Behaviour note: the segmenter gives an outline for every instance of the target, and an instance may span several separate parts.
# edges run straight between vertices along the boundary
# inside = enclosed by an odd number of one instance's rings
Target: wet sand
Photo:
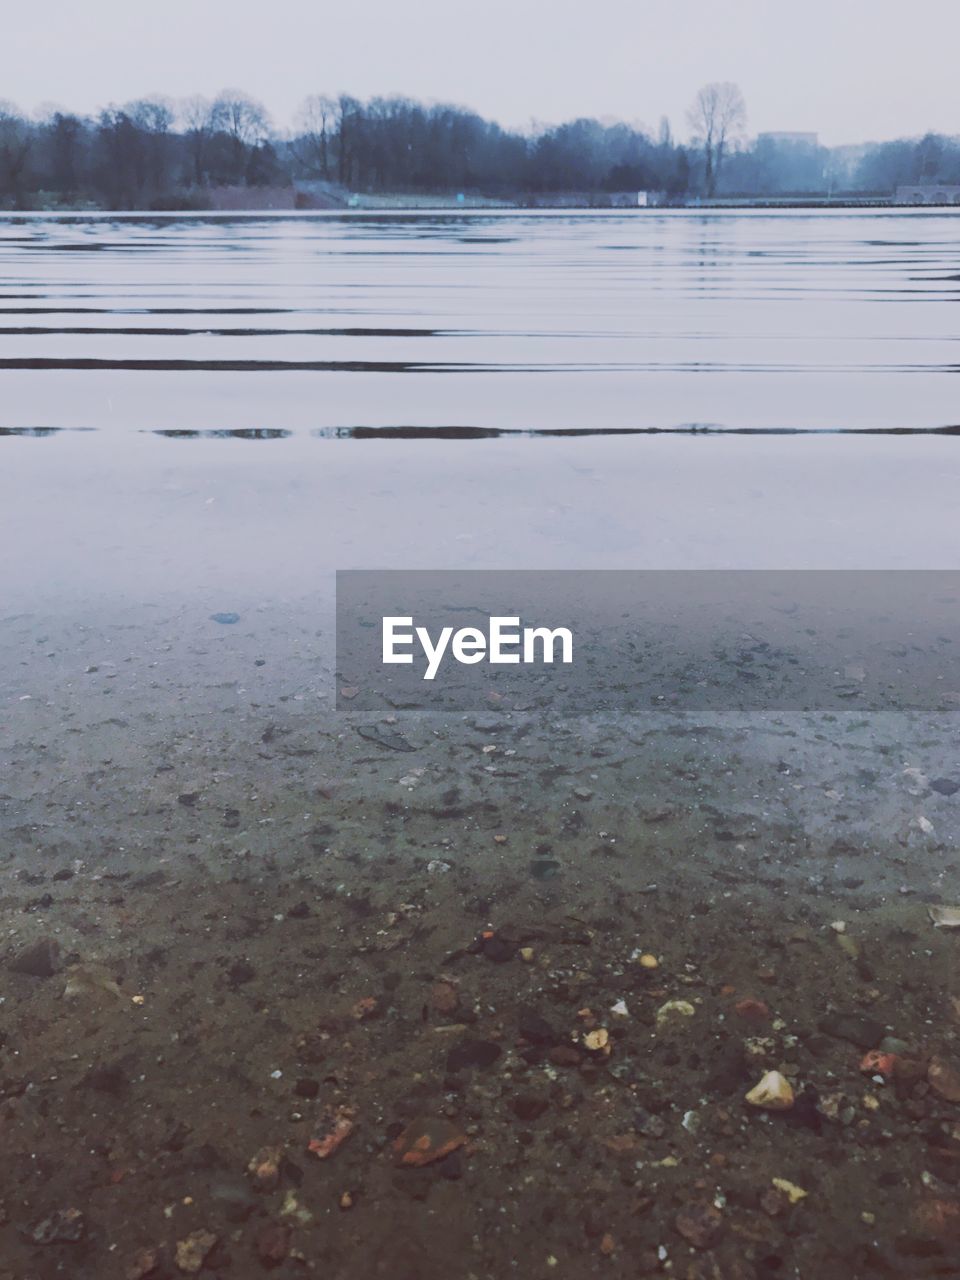
[[[334,712],[332,670],[316,662],[316,616],[251,608],[229,627],[174,609],[65,626],[54,614],[5,618],[7,737],[2,760],[4,820],[3,1105],[5,1145],[0,1256],[10,1277],[212,1274],[495,1278],[511,1275],[884,1276],[956,1274],[960,1089],[955,936],[931,925],[929,905],[956,902],[955,712],[696,717],[688,715],[564,717],[490,696],[488,711],[464,717],[395,708],[371,689]],[[771,1069],[792,1082],[794,1106],[778,1113],[749,1106],[744,1095]],[[422,1129],[444,1156],[416,1168],[399,1162]],[[372,722],[401,733],[413,750],[392,751],[357,732]],[[888,1038],[888,1079],[861,1071],[863,1054]],[[309,1146],[351,1129],[323,1160]]]

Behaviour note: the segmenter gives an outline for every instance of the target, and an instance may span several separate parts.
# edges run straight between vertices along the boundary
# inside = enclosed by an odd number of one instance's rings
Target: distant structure
[[[960,185],[919,184],[917,185],[901,185],[897,187],[893,203],[904,205],[960,205]]]
[[[777,145],[801,146],[817,148],[819,144],[818,134],[813,132],[774,131],[772,132],[763,132],[758,134],[758,142],[765,142]]]

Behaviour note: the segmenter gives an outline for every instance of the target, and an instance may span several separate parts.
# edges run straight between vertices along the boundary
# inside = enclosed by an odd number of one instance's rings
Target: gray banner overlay
[[[337,706],[414,708],[467,713],[502,704],[517,709],[549,708],[563,715],[658,709],[681,711],[960,711],[960,573],[947,571],[340,571],[337,575]],[[566,629],[571,634],[566,663],[562,636],[552,638],[554,662],[545,662],[543,637],[534,636],[529,662],[491,663],[490,625],[493,618],[520,620],[500,625],[507,639],[517,633],[517,643],[501,642],[501,654],[524,655],[523,629]],[[393,624],[392,652],[413,657],[407,665],[384,662],[384,618],[411,619]],[[471,664],[456,660],[455,651],[475,657]],[[437,650],[444,628],[449,628],[445,650]],[[433,679],[425,679],[433,648]],[[417,627],[426,632],[426,645],[416,635]]]

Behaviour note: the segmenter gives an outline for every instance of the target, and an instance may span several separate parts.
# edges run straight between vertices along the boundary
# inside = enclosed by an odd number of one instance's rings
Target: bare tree
[[[213,106],[209,100],[199,95],[185,99],[180,104],[179,113],[185,129],[192,170],[193,181],[199,186],[204,185],[208,172],[208,156],[210,140],[215,128]]]
[[[330,175],[331,136],[337,129],[339,110],[335,100],[322,95],[311,95],[304,100],[297,117],[298,134],[294,146],[294,154],[307,171],[324,179],[328,179]]]
[[[169,142],[169,137],[175,118],[174,107],[167,97],[158,96],[136,100],[126,106],[126,111],[137,126],[148,138],[149,161],[153,186],[157,191],[161,191],[165,185],[167,177]]]
[[[22,197],[28,159],[32,143],[32,134],[25,119],[12,103],[0,100],[0,194],[12,196],[16,204]]]
[[[705,192],[708,197],[714,197],[724,157],[729,144],[746,124],[746,108],[742,93],[736,84],[729,82],[719,82],[702,87],[688,113],[688,121],[697,141],[703,148],[705,160]]]
[[[226,89],[219,93],[212,106],[213,119],[215,128],[225,133],[242,147],[253,146],[263,142],[269,130],[269,121],[267,111],[263,105],[240,90]]]

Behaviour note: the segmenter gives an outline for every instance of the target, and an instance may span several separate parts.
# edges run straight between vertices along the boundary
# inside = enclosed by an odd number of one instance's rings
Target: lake
[[[31,529],[30,573],[8,537],[0,561],[7,589],[126,589],[134,563],[137,582],[158,589],[173,574],[185,588],[228,566],[253,588],[312,589],[314,572],[336,566],[521,567],[953,566],[957,441],[934,433],[955,426],[958,276],[954,215],[889,210],[281,217],[7,217],[0,222],[1,502],[13,529]]]
[[[960,286],[955,214],[892,211],[648,212],[624,213],[0,217],[0,780],[5,1166],[13,1183],[0,1218],[0,1258],[24,1276],[62,1263],[24,1219],[28,1200],[85,1214],[55,1219],[78,1280],[207,1230],[213,1269],[295,1248],[325,1274],[419,1280],[526,1275],[720,1275],[837,1275],[955,1274],[956,1246],[939,1238],[958,1151],[950,1070],[923,1079],[931,1052],[956,1053],[956,939],[943,924],[960,899],[960,681],[956,677]],[[437,701],[333,646],[335,570],[622,570],[550,578],[543,622],[577,594],[589,645],[575,675],[478,673],[463,702]],[[665,621],[652,639],[621,602],[630,570],[728,570],[654,576]],[[792,1092],[782,1113],[743,1100],[774,1069]],[[901,1075],[862,1074],[861,1055],[892,1037]],[[355,634],[370,634],[368,575],[358,575]],[[517,575],[465,575],[494,593],[512,601]],[[686,1243],[701,1229],[713,1244],[702,1270]],[[812,570],[939,570],[904,575],[783,573]],[[445,579],[426,576],[440,611],[450,608]]]

